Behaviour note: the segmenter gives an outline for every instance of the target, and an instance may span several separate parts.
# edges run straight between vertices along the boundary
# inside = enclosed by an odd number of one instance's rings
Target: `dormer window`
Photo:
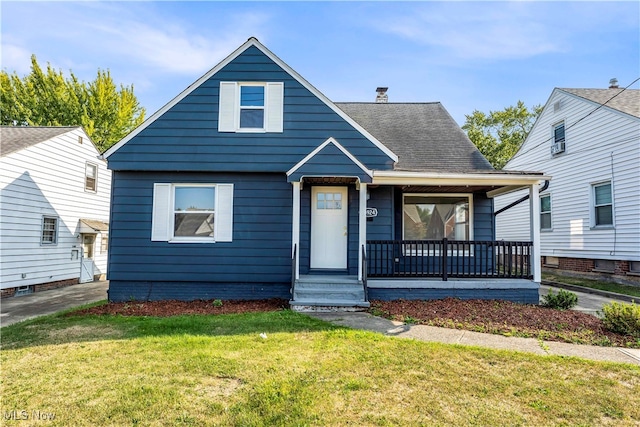
[[[218,132],[252,132],[256,133],[283,132],[283,109],[284,83],[280,82],[220,82]]]
[[[253,85],[240,85],[240,106],[239,129],[259,129],[261,130],[265,128],[264,120],[265,116],[265,86],[261,85],[257,86]]]

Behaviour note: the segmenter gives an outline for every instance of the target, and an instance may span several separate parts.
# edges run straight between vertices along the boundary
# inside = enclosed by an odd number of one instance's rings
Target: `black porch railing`
[[[507,278],[532,279],[531,259],[533,246],[531,242],[485,241],[452,241],[445,239],[441,240],[367,240],[367,277],[430,277],[441,278],[445,281],[449,278]]]

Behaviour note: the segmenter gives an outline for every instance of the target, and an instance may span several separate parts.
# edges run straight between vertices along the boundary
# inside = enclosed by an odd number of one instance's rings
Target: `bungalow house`
[[[621,89],[613,79],[608,89],[554,88],[540,115],[518,153],[505,166],[506,170],[535,169],[553,176],[553,181],[539,194],[542,267],[550,272],[640,284],[640,89]],[[526,206],[517,206],[496,216],[498,239],[517,239],[529,235],[529,213]],[[496,198],[496,208],[511,204],[521,194],[514,193]]]
[[[91,281],[105,277],[107,266],[108,231],[111,173],[106,167],[106,162],[98,158],[100,154],[82,127],[25,127],[1,126],[0,134],[0,286],[4,297]]]
[[[111,244],[109,256],[110,301],[134,299],[227,299],[290,298],[292,306],[368,306],[368,299],[427,298],[501,298],[537,304],[540,270],[531,260],[538,259],[537,232],[523,242],[495,242],[492,196],[524,188],[537,200],[542,174],[495,171],[468,139],[440,103],[388,103],[385,88],[378,88],[378,103],[334,103],[258,41],[252,38],[148,119],[143,124],[104,154],[114,174],[111,216]],[[534,229],[538,230],[538,204],[532,204]]]

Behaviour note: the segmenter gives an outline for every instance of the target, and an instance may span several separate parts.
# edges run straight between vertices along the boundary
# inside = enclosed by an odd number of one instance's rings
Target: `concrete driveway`
[[[86,283],[51,290],[43,291],[17,297],[3,298],[0,302],[0,326],[6,326],[32,318],[55,313],[59,311],[68,309],[93,302],[107,299],[108,281],[98,281],[94,282]]]
[[[601,292],[601,294],[591,293],[591,291],[580,291],[573,289],[565,289],[576,294],[578,297],[578,305],[573,309],[575,310],[599,316],[598,315],[604,305],[613,301],[621,302],[625,302],[629,301],[629,298],[625,296],[609,295],[605,292]],[[550,288],[553,288],[554,292],[556,295],[561,288],[557,286],[547,285],[541,285],[540,290],[540,300],[542,303],[542,297],[548,294]]]

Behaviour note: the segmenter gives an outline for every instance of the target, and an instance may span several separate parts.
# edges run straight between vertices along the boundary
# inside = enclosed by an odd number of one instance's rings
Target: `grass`
[[[640,368],[636,366],[413,341],[337,327],[289,310],[275,312],[217,316],[137,317],[105,316],[50,316],[2,328],[2,349],[1,408],[8,426],[7,413],[26,414],[34,425],[38,414],[54,414],[56,426],[123,425],[233,425],[244,426],[319,425],[638,425],[640,421]]]
[[[602,290],[626,295],[639,297],[638,303],[640,300],[640,286],[628,285],[582,278],[551,274],[552,273],[543,273],[542,278],[543,280],[580,286],[589,288]]]

